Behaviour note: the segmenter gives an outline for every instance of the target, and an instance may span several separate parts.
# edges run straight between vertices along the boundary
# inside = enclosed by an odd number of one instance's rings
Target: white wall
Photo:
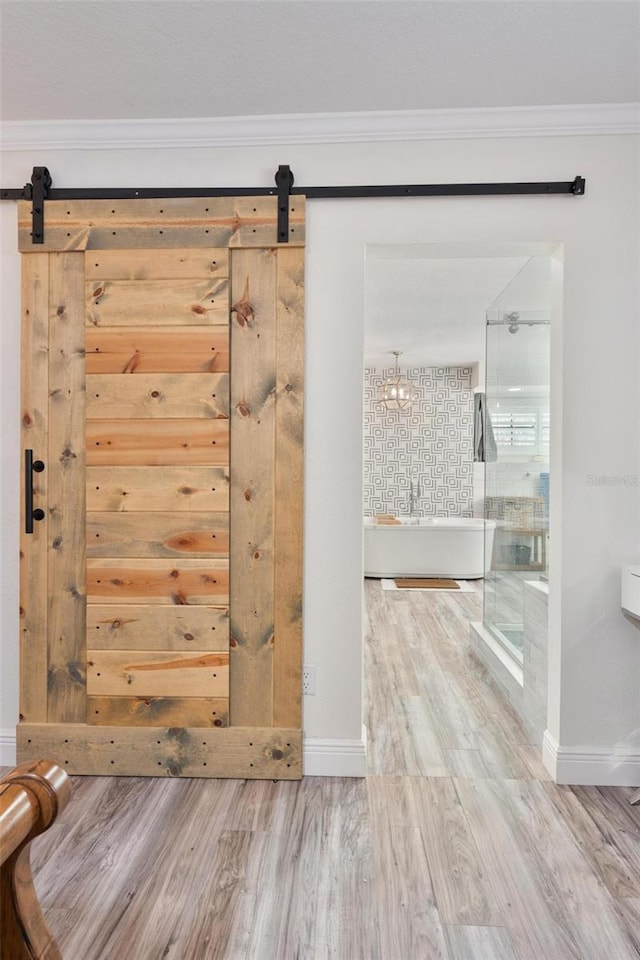
[[[640,726],[640,629],[620,614],[619,567],[622,561],[639,558],[639,489],[631,486],[589,486],[589,474],[637,475],[639,462],[638,401],[639,372],[637,258],[639,220],[633,199],[639,191],[637,142],[631,137],[574,137],[296,145],[212,149],[46,150],[7,153],[3,159],[2,186],[22,185],[34,164],[48,164],[56,186],[123,185],[270,185],[278,163],[289,162],[300,184],[531,180],[587,178],[587,196],[311,201],[308,208],[306,464],[305,661],[317,665],[317,696],[306,699],[304,723],[307,737],[356,741],[361,737],[361,556],[363,308],[365,244],[373,243],[551,240],[564,243],[564,317],[553,331],[554,437],[565,442],[552,450],[552,598],[550,620],[550,680],[549,763],[579,756],[605,758],[590,776],[606,781],[612,755],[629,747]],[[2,324],[3,423],[2,440],[2,730],[11,730],[17,718],[18,468],[19,438],[18,264],[14,244],[15,208],[2,203],[3,259]]]

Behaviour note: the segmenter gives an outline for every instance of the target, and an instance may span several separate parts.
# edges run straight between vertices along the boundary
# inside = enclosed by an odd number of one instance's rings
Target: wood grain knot
[[[236,405],[236,409],[241,416],[245,417],[249,417],[251,414],[250,408],[245,401],[241,401]]]
[[[77,662],[69,662],[67,665],[67,671],[70,678],[76,684],[84,685],[85,680],[82,663]]]
[[[140,354],[136,351],[124,366],[122,372],[125,373],[134,373],[139,365],[140,361]]]
[[[235,314],[238,326],[242,328],[246,327],[251,328],[253,324],[252,323],[255,315],[252,306],[249,304],[242,304],[238,303],[233,309],[233,313]]]
[[[236,320],[239,327],[251,327],[253,318],[255,317],[254,309],[250,302],[249,283],[249,278],[247,277],[245,282],[245,286],[242,297],[231,307],[231,312],[236,315]]]
[[[184,727],[175,727],[167,729],[167,738],[175,740],[181,743],[189,743],[189,735],[187,731]]]

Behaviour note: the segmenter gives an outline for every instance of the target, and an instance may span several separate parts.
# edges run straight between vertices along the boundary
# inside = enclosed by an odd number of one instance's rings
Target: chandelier
[[[387,410],[406,411],[410,409],[415,396],[415,390],[413,386],[406,378],[401,375],[399,367],[399,357],[403,351],[394,350],[390,351],[395,357],[395,369],[393,374],[384,380],[381,388],[380,401]]]

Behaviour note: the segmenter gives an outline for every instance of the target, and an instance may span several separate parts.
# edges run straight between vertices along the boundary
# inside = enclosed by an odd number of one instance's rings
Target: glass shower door
[[[496,523],[492,561],[484,581],[484,624],[513,658],[522,663],[524,628],[524,581],[546,578],[548,549],[548,508],[550,401],[549,351],[550,345],[549,309],[545,301],[549,297],[542,281],[549,275],[538,261],[548,258],[534,258],[487,310],[485,390],[487,410],[495,439],[495,447],[485,463],[485,517]],[[540,289],[533,294],[525,272],[529,267],[529,281],[536,279]],[[525,309],[531,302],[536,309]]]

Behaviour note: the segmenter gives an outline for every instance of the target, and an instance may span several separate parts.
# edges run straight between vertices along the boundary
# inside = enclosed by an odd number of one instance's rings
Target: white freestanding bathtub
[[[399,524],[377,524],[374,518],[364,517],[364,575],[370,577],[445,577],[455,579],[480,579],[491,566],[495,521],[470,518],[421,518],[417,521],[403,518]]]

